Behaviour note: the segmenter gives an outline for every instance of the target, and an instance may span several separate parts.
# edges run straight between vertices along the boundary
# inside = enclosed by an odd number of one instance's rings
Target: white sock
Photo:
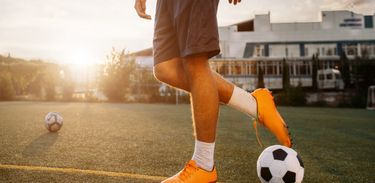
[[[244,90],[236,86],[235,86],[231,97],[227,105],[248,115],[255,118],[256,117],[257,109],[257,104],[255,99],[251,94]]]
[[[214,154],[215,142],[212,143],[208,143],[200,141],[196,139],[195,142],[195,148],[194,153],[192,159],[193,160],[197,163],[198,167],[199,167],[207,171],[212,171],[214,164]]]

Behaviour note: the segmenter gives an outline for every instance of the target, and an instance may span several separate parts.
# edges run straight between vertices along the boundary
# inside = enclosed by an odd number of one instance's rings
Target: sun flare
[[[70,74],[73,80],[77,82],[88,82],[94,79],[95,78],[96,68],[96,64],[98,64],[100,60],[96,57],[94,53],[88,49],[75,49],[65,55],[64,60],[65,58],[68,67],[70,71]]]

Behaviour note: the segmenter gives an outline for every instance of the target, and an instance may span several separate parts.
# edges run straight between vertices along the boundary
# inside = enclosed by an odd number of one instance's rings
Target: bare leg
[[[219,102],[219,98],[217,86],[211,70],[209,66],[208,59],[206,55],[195,55],[187,57],[183,60],[183,64],[186,75],[188,85],[190,89],[191,102],[193,117],[194,124],[195,126],[196,138],[201,141],[210,143],[215,141],[217,119],[218,119]]]
[[[183,63],[181,58],[176,57],[167,61],[157,64],[154,68],[154,72],[155,76],[158,80],[167,84],[173,87],[181,89],[190,92],[190,88],[184,68]],[[212,70],[212,75],[217,85],[220,102],[224,103],[228,103],[231,97],[235,85],[226,80],[219,74]]]

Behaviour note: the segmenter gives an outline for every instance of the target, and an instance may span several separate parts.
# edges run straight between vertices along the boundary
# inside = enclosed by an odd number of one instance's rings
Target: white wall
[[[229,57],[242,58],[246,43],[253,43],[292,42],[317,42],[315,41],[327,42],[348,40],[352,41],[361,40],[375,40],[375,29],[362,29],[346,27],[340,28],[340,23],[342,23],[344,19],[351,18],[352,13],[348,11],[335,11],[331,12],[323,12],[327,15],[323,18],[323,22],[289,23],[270,23],[269,14],[263,15],[256,15],[254,20],[255,32],[237,32],[236,26],[230,26],[219,29],[221,45],[223,47],[222,51],[223,57]],[[353,17],[358,17],[363,19],[363,16],[359,14],[353,14]],[[375,13],[374,15],[374,25],[375,23]],[[362,22],[363,26],[364,28],[364,22]],[[309,51],[309,56],[311,56]]]
[[[272,27],[272,31],[294,31],[296,30],[296,26],[295,23],[274,23],[270,26]]]
[[[305,49],[307,49],[307,53],[306,52],[304,53],[308,55],[304,55],[310,57],[311,57],[319,52],[320,57],[321,56],[334,56],[335,51],[336,49],[336,57],[337,55],[337,45],[335,44],[305,44]],[[332,55],[329,55],[329,49],[331,53],[332,51]]]
[[[323,11],[322,14],[322,29],[363,29],[364,27],[364,17],[362,14],[358,14],[348,11]],[[355,23],[359,23],[363,25],[362,26],[356,27],[341,27],[340,24],[345,23],[344,20],[347,19],[352,19],[350,18],[361,19],[361,21]]]
[[[375,31],[371,29],[360,29],[362,30],[354,29],[349,30],[326,30],[316,31],[318,30],[310,31],[296,31],[274,32],[231,32],[229,36],[229,41],[221,41],[228,46],[230,50],[223,50],[223,54],[227,57],[233,57],[240,58],[243,56],[243,52],[246,45],[246,43],[275,42],[298,42],[323,41],[328,41],[357,40],[375,40]]]
[[[226,57],[242,58],[243,56],[246,45],[246,42],[240,41],[232,41],[230,42],[229,43],[229,53]]]
[[[254,24],[255,33],[256,32],[266,32],[271,31],[270,15],[268,14],[264,14],[266,15],[255,15]]]

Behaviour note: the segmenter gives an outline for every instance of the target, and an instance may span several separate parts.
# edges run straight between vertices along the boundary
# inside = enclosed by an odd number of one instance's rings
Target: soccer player
[[[251,94],[229,82],[215,72],[210,69],[208,59],[220,53],[217,20],[216,16],[219,0],[157,0],[154,29],[153,49],[154,55],[154,75],[158,80],[171,86],[177,88],[184,90],[190,93],[191,105],[195,136],[195,147],[193,157],[180,172],[162,182],[167,183],[209,183],[217,181],[217,176],[216,169],[214,165],[214,155],[216,128],[218,118],[219,102],[226,104],[254,118],[254,127],[256,128],[256,121],[268,128],[276,137],[281,144],[286,146],[291,147],[292,143],[287,126],[278,112],[276,108],[270,91],[266,89],[258,89],[251,93]],[[146,19],[151,19],[150,15],[146,14],[146,0],[135,0],[135,8],[139,16]],[[241,0],[229,0],[229,3],[238,4]]]

